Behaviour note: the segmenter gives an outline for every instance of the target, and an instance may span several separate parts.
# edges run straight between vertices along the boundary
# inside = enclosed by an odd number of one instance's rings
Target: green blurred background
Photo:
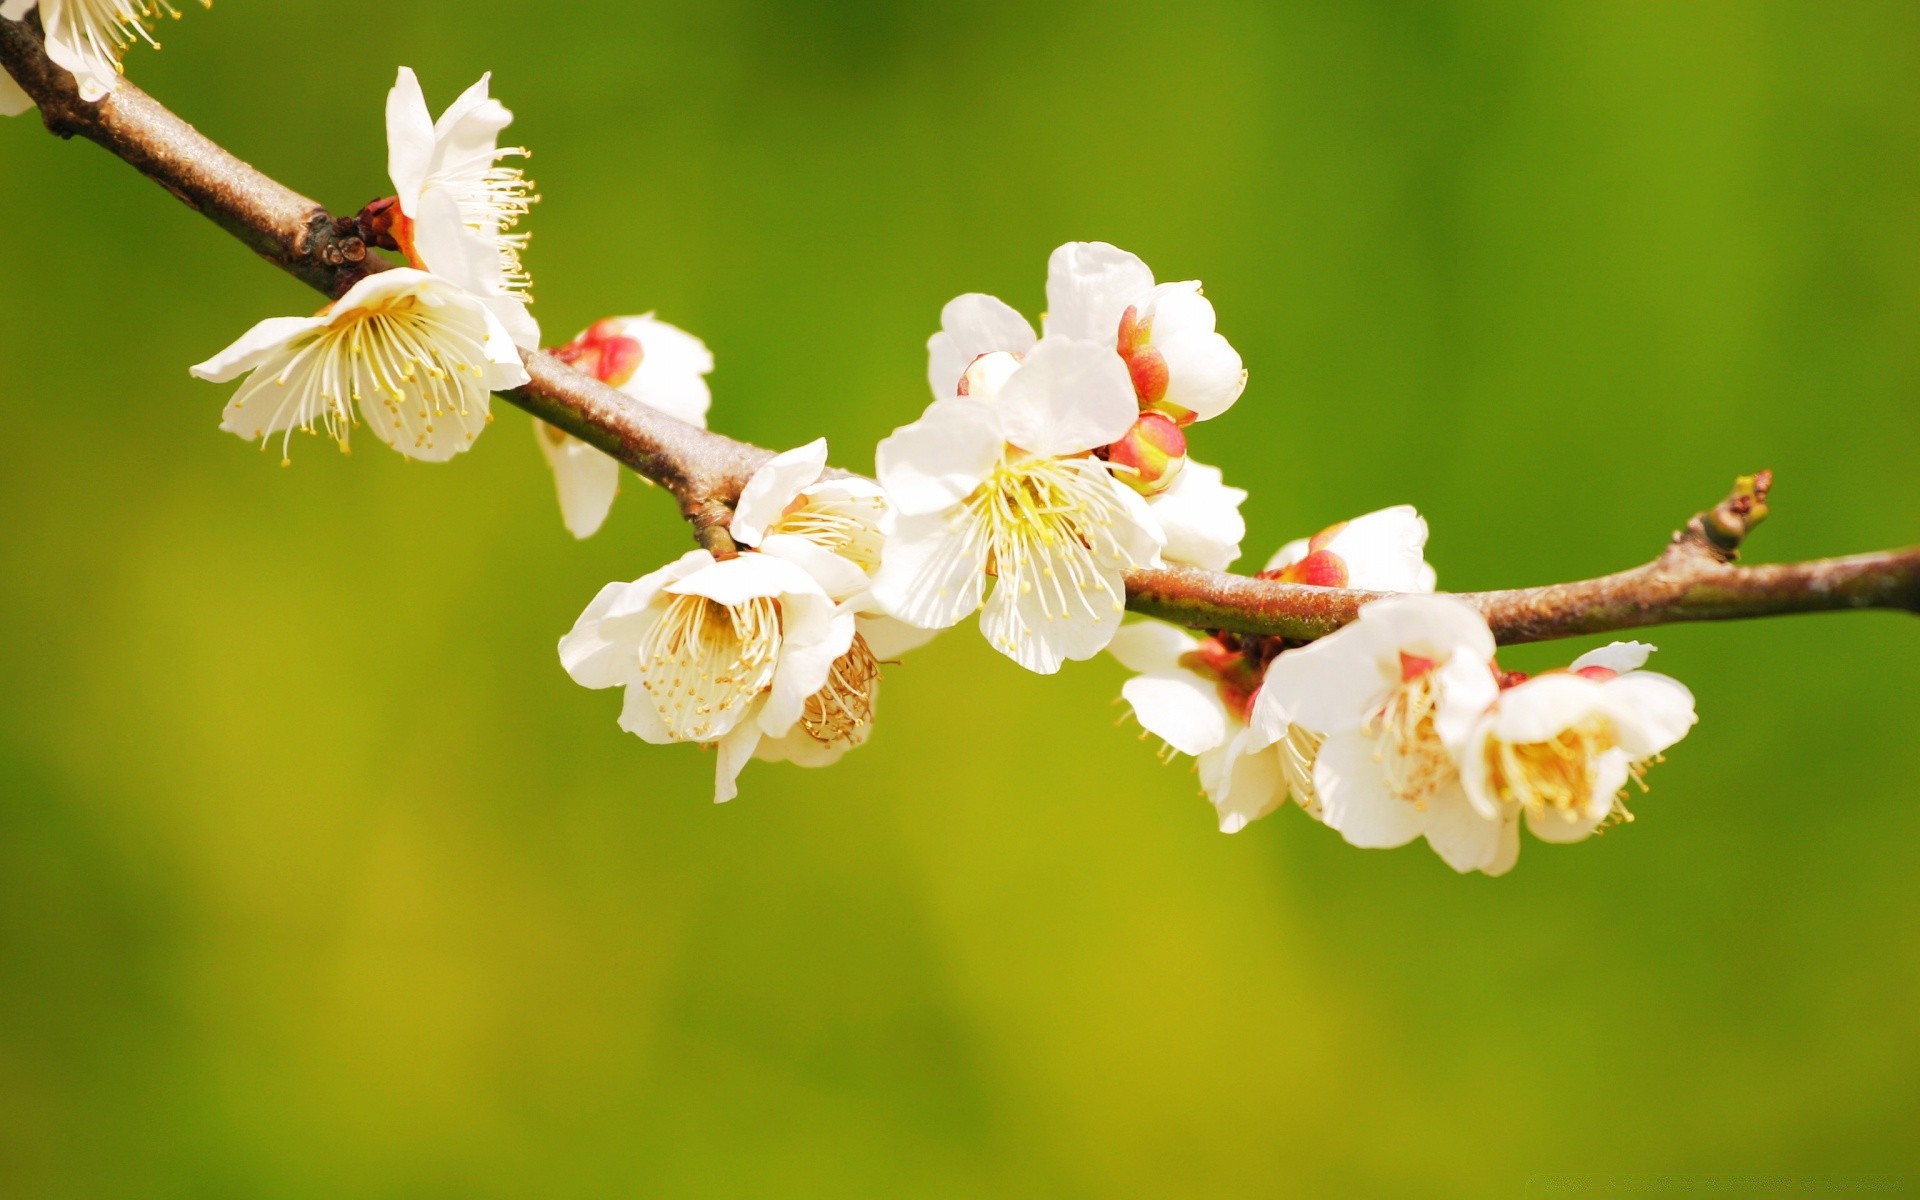
[[[1558,1172],[1917,1175],[1920,1125],[1920,622],[1877,613],[1659,631],[1659,666],[1695,688],[1704,722],[1655,774],[1636,825],[1574,848],[1530,843],[1507,879],[1458,878],[1423,848],[1362,853],[1292,811],[1222,838],[1184,765],[1164,769],[1117,719],[1117,664],[1026,676],[964,627],[890,672],[876,739],[830,772],[753,764],[737,804],[710,804],[711,757],[618,732],[617,697],[572,686],[553,645],[602,582],[637,577],[690,545],[666,498],[631,481],[599,538],[567,538],[523,415],[507,408],[475,452],[444,468],[407,464],[363,433],[352,459],[302,440],[292,470],[215,429],[227,393],[185,372],[256,320],[318,303],[112,158],[19,121],[0,125],[0,624],[0,1195],[101,1197],[1521,1195]],[[850,468],[924,405],[923,344],[951,295],[981,289],[1037,312],[1048,250],[1069,238],[1114,240],[1172,279],[1202,277],[1253,378],[1238,408],[1198,433],[1195,452],[1250,489],[1248,553],[1392,501],[1421,506],[1443,584],[1462,589],[1572,578],[1640,561],[1741,471],[1777,470],[1776,514],[1752,547],[1762,562],[1920,539],[1920,10],[1909,4],[885,3],[227,3],[166,27],[166,53],[131,56],[133,76],[221,143],[343,212],[384,192],[383,95],[399,62],[418,68],[436,110],[489,67],[543,192],[530,259],[550,342],[608,313],[654,309],[711,343],[716,427],[779,448],[825,433]],[[1507,665],[1538,669],[1580,647],[1515,651]]]

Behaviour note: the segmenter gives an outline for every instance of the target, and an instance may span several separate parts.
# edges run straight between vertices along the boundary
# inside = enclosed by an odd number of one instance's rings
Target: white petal
[[[618,491],[619,463],[581,440],[536,419],[532,424],[535,436],[543,454],[554,474],[559,503],[565,525],[576,538],[584,539],[593,535],[603,524]]]
[[[1623,675],[1641,668],[1657,648],[1651,644],[1637,641],[1617,641],[1583,654],[1573,661],[1567,670],[1575,672],[1590,666],[1602,667]]]
[[[1204,789],[1217,810],[1220,832],[1231,834],[1279,807],[1286,797],[1286,788],[1276,755],[1269,750],[1248,751],[1243,731],[1226,745],[1201,757],[1199,768]]]
[[[1071,456],[1106,445],[1125,435],[1139,414],[1129,371],[1110,344],[1047,337],[1036,345],[998,394],[997,406],[1005,441],[1040,456]]]
[[[726,736],[716,744],[715,803],[725,803],[738,795],[737,779],[742,769],[753,756],[762,736],[759,726],[752,720],[743,720]]]
[[[758,760],[772,762],[789,762],[802,767],[816,768],[830,765],[838,761],[849,749],[864,743],[871,730],[871,724],[860,727],[850,741],[837,742],[830,746],[822,745],[797,724],[782,736],[772,737],[762,734],[754,755]]]
[[[235,342],[206,361],[191,367],[190,372],[194,377],[216,383],[227,382],[282,354],[288,346],[306,336],[327,328],[329,321],[324,317],[278,317],[260,321]]]
[[[1360,610],[1359,623],[1375,629],[1381,644],[1407,653],[1441,659],[1460,653],[1490,663],[1495,653],[1494,639],[1483,615],[1468,602],[1452,595],[1395,595],[1369,603]]]
[[[1516,864],[1520,846],[1519,829],[1520,819],[1518,814],[1510,814],[1501,821],[1496,847],[1490,860],[1479,868],[1484,874],[1494,877],[1504,875]]]
[[[1334,735],[1357,729],[1381,707],[1398,678],[1397,668],[1391,676],[1383,672],[1373,629],[1357,621],[1302,648],[1285,651],[1269,664],[1251,723],[1260,744],[1271,744],[1286,734],[1287,724],[1297,724],[1316,733]]]
[[[434,165],[436,172],[452,168],[464,174],[491,168],[499,134],[513,119],[511,114],[501,103],[489,97],[490,71],[472,85],[445,110],[432,129],[437,149]]]
[[[903,518],[884,546],[882,565],[872,581],[872,598],[889,615],[926,630],[948,628],[979,608],[985,593],[987,549],[983,539],[969,537],[942,513]]]
[[[94,4],[67,1],[63,3],[41,5],[40,15],[45,31],[44,47],[48,57],[56,64],[73,74],[82,100],[94,104],[104,98],[119,84],[120,76],[115,48],[101,43],[102,31],[97,28],[100,17]]]
[[[541,331],[526,302],[514,295],[501,293],[485,293],[478,296],[501,329],[508,345],[531,352],[540,349]],[[523,370],[517,383],[493,386],[515,387],[525,383],[527,378]],[[520,365],[516,353],[514,366],[518,369]]]
[[[649,584],[649,578],[631,583],[617,582],[606,584],[559,643],[559,655],[564,669],[581,686],[596,689],[621,686],[638,677],[638,645],[648,623],[646,602],[658,591],[658,582]],[[618,618],[612,616],[616,609],[624,610]]]
[[[498,252],[489,240],[467,226],[455,199],[444,189],[430,189],[419,198],[414,216],[414,247],[425,269],[479,297],[497,290],[500,270]]]
[[[1428,525],[1412,505],[1399,505],[1350,519],[1324,546],[1343,559],[1347,567],[1348,587],[1361,590],[1400,592],[1427,592],[1432,590],[1431,569],[1424,562],[1424,550],[1428,537]]]
[[[651,744],[660,745],[671,744],[677,740],[664,723],[652,698],[636,679],[626,686],[617,724],[620,728]]]
[[[791,534],[775,534],[765,537],[758,549],[766,554],[784,558],[805,570],[828,596],[836,600],[846,600],[868,589],[871,581],[859,565],[802,536]]]
[[[786,734],[801,717],[806,701],[826,685],[834,662],[849,650],[855,634],[855,621],[851,612],[836,608],[828,601],[790,595],[782,608],[790,635],[786,640],[759,721],[762,731],[776,737]],[[817,628],[804,628],[811,623]]]
[[[969,364],[980,355],[995,352],[1025,353],[1037,340],[1031,326],[1021,314],[993,296],[975,293],[956,297],[941,310],[942,331],[929,339],[929,383],[936,400],[954,396],[960,379]]]
[[[1636,759],[1643,759],[1661,753],[1683,738],[1697,720],[1693,695],[1682,683],[1662,674],[1645,671],[1634,671],[1601,684],[1601,693],[1621,736],[1624,749]]]
[[[1492,793],[1488,779],[1487,755],[1489,743],[1494,737],[1494,725],[1499,709],[1485,714],[1473,725],[1463,741],[1456,757],[1462,787],[1470,803],[1487,819],[1496,819],[1507,806]],[[1503,693],[1501,704],[1507,698]]]
[[[907,517],[936,513],[961,502],[974,491],[1000,461],[1005,441],[993,411],[976,399],[957,397],[934,402],[919,420],[898,429],[880,442],[876,451],[876,474],[895,510]]]
[[[1394,795],[1387,786],[1380,763],[1375,759],[1375,742],[1355,730],[1330,735],[1321,747],[1315,763],[1314,784],[1322,804],[1322,821],[1339,832],[1351,844],[1365,848],[1390,848],[1406,844],[1422,832],[1422,813],[1413,804]]]
[[[621,335],[641,342],[642,361],[620,390],[675,418],[704,428],[711,403],[711,390],[705,378],[714,368],[714,357],[703,341],[694,335],[649,314],[621,319]]]
[[[1124,625],[1114,636],[1106,650],[1130,670],[1138,672],[1175,670],[1181,657],[1199,647],[1200,640],[1181,629],[1161,621],[1145,620]]]
[[[0,4],[0,18],[13,21],[21,21],[35,8],[40,0],[3,0]]]
[[[1500,693],[1493,717],[1491,732],[1502,741],[1511,744],[1528,744],[1548,741],[1603,709],[1603,690],[1600,684],[1576,675],[1553,673],[1535,677]]]
[[[1220,415],[1233,406],[1245,389],[1247,377],[1240,355],[1220,334],[1208,332],[1182,335],[1163,341],[1156,324],[1151,346],[1161,354],[1168,370],[1166,401],[1193,412],[1199,421]]]
[[[1167,538],[1163,556],[1167,562],[1192,564],[1209,570],[1224,571],[1240,554],[1240,544],[1245,535],[1245,523],[1239,509],[1249,494],[1243,489],[1225,486],[1221,469],[1189,459],[1169,489],[1148,499],[1148,506]]]
[[[1601,819],[1587,816],[1573,816],[1556,809],[1529,810],[1526,814],[1527,824],[1533,835],[1545,842],[1566,844],[1583,840],[1599,825]]]
[[[1037,590],[1014,598],[1011,588],[998,584],[981,615],[981,630],[992,645],[1027,668],[1043,675],[1055,672],[1065,660],[1080,661],[1094,657],[1104,649],[1121,626],[1122,608],[1106,597],[1124,595],[1124,577],[1119,570],[1102,571],[1108,592],[1085,592],[1085,603],[1071,603],[1065,614],[1049,614],[1042,596]],[[1056,572],[1061,579],[1068,578],[1065,570]]]
[[[1166,671],[1135,676],[1124,683],[1122,693],[1142,727],[1185,755],[1196,756],[1225,744],[1236,722],[1231,721],[1216,684],[1188,671]]]
[[[389,149],[389,174],[399,199],[402,212],[415,216],[434,150],[434,132],[431,117],[416,75],[409,67],[401,66],[387,100],[386,120]]]
[[[667,585],[665,590],[676,595],[700,595],[731,608],[755,598],[778,598],[794,595],[813,596],[825,600],[824,592],[806,572],[791,562],[774,556],[750,553],[711,563]]]
[[[778,521],[789,504],[798,497],[803,489],[819,480],[827,462],[828,450],[826,439],[819,439],[775,456],[756,471],[741,491],[729,529],[735,540],[749,546],[759,545],[768,527]]]
[[[1182,281],[1156,285],[1147,306],[1151,314],[1153,342],[1157,345],[1164,339],[1199,334],[1209,334],[1215,332],[1216,316],[1212,303],[1204,296],[1200,281]]]
[[[1507,823],[1504,816],[1489,819],[1470,803],[1458,784],[1437,790],[1428,800],[1424,820],[1424,832],[1430,846],[1453,870],[1463,873],[1481,869],[1494,861],[1501,848],[1502,827]]]
[[[1046,290],[1048,310],[1044,320],[1044,333],[1099,342],[1111,351],[1116,347],[1121,316],[1129,306],[1145,306],[1152,298],[1154,283],[1151,270],[1136,256],[1103,242],[1073,242],[1057,248],[1050,257]]]
[[[1458,653],[1435,669],[1435,680],[1438,686],[1437,704],[1433,715],[1434,731],[1457,759],[1475,724],[1500,699],[1499,685],[1489,661],[1467,653]]]
[[[865,640],[871,653],[881,662],[896,660],[908,653],[923,646],[937,634],[937,630],[924,629],[884,615],[856,611],[856,623],[858,631]]]

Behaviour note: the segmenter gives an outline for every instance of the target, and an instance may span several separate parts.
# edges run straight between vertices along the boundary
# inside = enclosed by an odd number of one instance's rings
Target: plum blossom
[[[1298,539],[1283,546],[1268,563],[1261,576],[1288,582],[1373,591],[1426,593],[1434,591],[1437,581],[1434,569],[1425,561],[1424,550],[1428,535],[1428,525],[1412,505],[1399,505],[1360,516],[1327,528],[1309,539]]]
[[[74,75],[82,101],[99,102],[115,88],[122,73],[122,54],[136,39],[158,48],[150,23],[162,15],[178,18],[181,13],[167,0],[5,0],[0,3],[0,20],[21,21],[37,8],[45,35],[45,50],[51,61]],[[5,71],[0,69],[0,116],[16,116],[34,107],[31,99]],[[211,7],[211,0],[202,0],[203,6]]]
[[[1049,336],[1023,355],[995,351],[976,358],[956,384],[956,394],[935,400],[919,420],[895,431],[877,447],[877,477],[898,516],[872,587],[882,611],[923,629],[947,628],[982,607],[980,628],[993,646],[1033,671],[1052,674],[1067,659],[1082,660],[1099,653],[1120,626],[1126,570],[1158,564],[1164,536],[1140,495],[1115,479],[1106,463],[1090,453],[1126,433],[1137,411],[1123,364],[1105,345]],[[989,598],[987,579],[998,580]]]
[[[1290,793],[1305,807],[1311,808],[1311,740],[1282,740],[1279,750],[1252,746],[1247,723],[1261,679],[1242,645],[1220,634],[1200,638],[1165,623],[1148,621],[1123,626],[1107,651],[1136,674],[1123,685],[1122,694],[1145,731],[1160,738],[1171,751],[1195,757],[1202,790],[1216,808],[1221,832],[1234,833],[1282,804]]]
[[[699,337],[649,315],[604,318],[554,352],[555,356],[669,416],[703,428],[712,398],[705,376],[713,370],[714,357]],[[620,466],[614,459],[558,428],[537,420],[532,424],[542,452],[553,471],[564,524],[578,539],[592,536],[604,522],[618,489]]]
[[[1123,686],[1123,694],[1145,731],[1160,737],[1172,751],[1195,756],[1203,790],[1219,812],[1221,831],[1231,833],[1280,806],[1289,796],[1316,819],[1322,810],[1312,780],[1321,737],[1289,721],[1278,738],[1258,737],[1248,725],[1279,643],[1218,633],[1201,639],[1154,621],[1124,626],[1108,650],[1138,675]],[[1431,591],[1434,571],[1423,562],[1427,525],[1409,505],[1354,519],[1333,529],[1358,528],[1363,535],[1386,524],[1402,536],[1359,536],[1341,543],[1342,567],[1374,586],[1391,582]],[[1274,562],[1302,557],[1310,539],[1300,539],[1275,556]]]
[[[1472,728],[1499,694],[1493,665],[1494,639],[1482,615],[1468,603],[1452,596],[1407,594],[1388,597],[1364,606],[1353,623],[1305,647],[1280,655],[1268,670],[1249,724],[1257,742],[1278,742],[1296,725],[1323,738],[1314,766],[1314,785],[1325,821],[1353,845],[1392,848],[1420,836],[1455,870],[1503,874],[1517,855],[1517,824],[1510,814],[1488,814],[1469,799],[1457,764]]]
[[[386,105],[390,174],[400,215],[390,228],[393,240],[415,266],[446,277],[478,296],[494,311],[521,349],[537,349],[540,328],[529,312],[531,280],[520,260],[529,236],[511,232],[536,198],[521,170],[499,166],[501,158],[527,155],[524,148],[498,148],[498,135],[513,119],[510,111],[489,96],[490,75],[484,75],[433,122],[415,72],[402,66]]]
[[[1541,674],[1502,691],[1497,702],[1472,727],[1464,741],[1460,766],[1466,793],[1476,808],[1489,819],[1509,819],[1518,809],[1534,835],[1549,843],[1581,840],[1608,820],[1632,820],[1621,798],[1629,780],[1640,782],[1645,766],[1686,735],[1696,719],[1692,694],[1682,684],[1664,675],[1640,669],[1654,647],[1640,642],[1617,642],[1577,658],[1567,671]]]
[[[741,491],[728,532],[738,544],[793,561],[808,571],[836,601],[852,600],[867,593],[872,575],[879,569],[891,515],[884,491],[872,481],[851,477],[829,477],[827,470],[828,445],[824,438],[772,457],[756,471]]]
[[[1238,352],[1215,330],[1216,316],[1198,281],[1156,284],[1151,270],[1139,257],[1104,242],[1073,242],[1057,248],[1050,257],[1046,291],[1048,307],[1043,326],[1046,334],[1108,342],[1126,363],[1141,410],[1161,412],[1183,425],[1225,413],[1244,391],[1247,375]]]
[[[488,421],[491,391],[524,385],[528,377],[512,341],[494,314],[464,289],[424,271],[402,267],[368,276],[316,316],[272,318],[261,322],[221,353],[190,369],[197,378],[221,383],[251,373],[226,407],[221,428],[249,439],[281,434],[284,464],[293,432],[323,429],[345,450],[357,414],[381,440],[408,457],[441,462],[470,447]]]
[[[768,737],[781,744],[771,752],[794,758],[795,747],[783,739],[797,730],[828,754],[864,739],[871,714],[878,659],[859,635],[854,612],[834,602],[806,570],[779,556],[749,552],[721,561],[702,548],[638,580],[604,587],[559,644],[562,665],[584,687],[626,689],[619,725],[649,743],[693,742],[717,748],[715,799],[721,803],[736,796],[738,773]]]

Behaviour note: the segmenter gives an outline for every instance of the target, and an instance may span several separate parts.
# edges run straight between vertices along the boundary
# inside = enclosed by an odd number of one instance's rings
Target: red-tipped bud
[[[1325,587],[1346,588],[1349,577],[1347,565],[1342,557],[1328,550],[1314,550],[1303,558],[1278,570],[1260,573],[1260,577],[1275,579],[1283,582]]]
[[[1117,469],[1117,476],[1143,494],[1154,494],[1170,486],[1185,461],[1186,439],[1179,426],[1162,414],[1149,412],[1141,415],[1125,436],[1107,448],[1107,458]]]
[[[644,349],[638,340],[624,335],[625,324],[617,318],[608,318],[597,322],[572,342],[553,351],[554,356],[611,386],[618,387],[629,381],[643,361]]]

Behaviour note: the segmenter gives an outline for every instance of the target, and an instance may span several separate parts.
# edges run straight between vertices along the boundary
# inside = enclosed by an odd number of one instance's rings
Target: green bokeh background
[[[1920,1174],[1919,622],[1881,613],[1659,631],[1659,666],[1694,687],[1704,722],[1655,774],[1637,824],[1574,848],[1529,844],[1509,878],[1458,878],[1422,848],[1362,853],[1291,811],[1222,838],[1184,765],[1164,769],[1118,720],[1116,663],[1029,677],[962,628],[890,671],[875,740],[828,772],[753,764],[737,804],[710,804],[710,757],[619,733],[616,697],[571,685],[553,645],[601,583],[639,576],[690,544],[665,497],[631,482],[597,539],[566,537],[523,415],[507,408],[474,452],[445,467],[406,464],[365,435],[351,459],[303,440],[290,470],[215,428],[226,393],[185,373],[255,320],[317,303],[119,163],[22,120],[0,125],[0,1174],[0,1195],[97,1197],[1521,1195],[1558,1172]],[[1404,500],[1428,513],[1442,584],[1463,589],[1570,578],[1638,562],[1740,471],[1777,470],[1776,514],[1752,547],[1759,561],[1905,544],[1920,531],[1920,10],[1906,4],[886,3],[228,2],[167,27],[165,54],[135,53],[133,75],[208,133],[302,191],[347,212],[384,190],[383,97],[397,62],[417,67],[436,109],[490,67],[543,190],[530,260],[550,341],[610,312],[656,310],[713,346],[716,427],[779,448],[825,433],[850,468],[924,404],[923,346],[945,299],[979,289],[1037,311],[1048,250],[1075,237],[1116,241],[1171,278],[1202,277],[1253,378],[1237,409],[1198,431],[1195,452],[1251,488],[1249,558],[1339,518]],[[1578,649],[1553,645],[1506,656],[1537,669]]]

